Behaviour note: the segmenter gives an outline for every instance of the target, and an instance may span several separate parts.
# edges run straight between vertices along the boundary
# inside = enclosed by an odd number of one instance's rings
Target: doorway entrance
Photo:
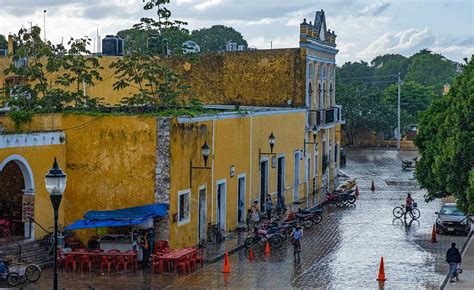
[[[201,244],[205,244],[206,240],[207,240],[206,236],[207,228],[206,230],[207,220],[207,213],[206,192],[206,187],[202,185],[199,189],[199,207],[198,211],[199,215],[199,226],[198,233],[199,241],[197,241]]]
[[[300,156],[301,154],[299,150],[296,150],[294,153],[294,182],[293,195],[293,199],[295,202],[299,200],[299,193],[300,173]]]
[[[277,168],[277,209],[280,210],[285,207],[285,158],[284,156],[280,156],[278,157]]]
[[[245,174],[240,174],[238,177],[238,191],[237,189],[238,195],[238,201],[237,206],[238,214],[237,225],[242,224],[240,223],[245,223],[245,217],[246,191],[246,178]]]
[[[217,210],[216,215],[216,220],[219,226],[219,229],[225,231],[226,227],[226,181],[225,179],[223,180],[217,181],[217,192],[216,201],[217,205],[216,210]]]
[[[265,212],[265,206],[266,198],[268,194],[268,160],[261,160],[260,165],[260,186],[261,184],[260,193],[260,208],[261,212]]]
[[[6,236],[11,237],[34,239],[34,224],[30,223],[27,217],[34,217],[34,183],[33,174],[30,166],[26,160],[20,155],[11,155],[0,163],[0,218],[2,225],[0,236],[2,238]]]

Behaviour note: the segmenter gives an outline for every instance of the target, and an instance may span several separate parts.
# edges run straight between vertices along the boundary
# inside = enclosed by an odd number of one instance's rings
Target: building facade
[[[0,136],[0,169],[7,168],[10,173],[0,178],[1,183],[21,174],[16,185],[2,191],[0,199],[15,200],[17,211],[23,211],[18,202],[33,200],[34,219],[47,228],[52,225],[52,212],[44,185],[44,175],[51,165],[54,157],[58,158],[60,165],[68,175],[68,182],[60,214],[60,223],[67,225],[82,217],[88,210],[108,210],[157,203],[169,204],[168,218],[158,220],[156,226],[159,238],[169,240],[172,247],[190,246],[206,240],[209,227],[214,224],[226,231],[232,231],[245,221],[247,211],[253,201],[263,204],[267,196],[271,197],[274,205],[283,203],[290,207],[309,206],[324,201],[326,192],[334,188],[339,168],[340,133],[342,121],[342,108],[335,103],[336,35],[327,29],[323,11],[317,11],[314,23],[303,21],[300,26],[300,47],[291,49],[227,52],[203,54],[194,63],[180,58],[169,58],[162,60],[182,74],[191,87],[191,94],[214,110],[214,114],[191,117],[116,116],[112,115],[96,116],[75,114],[37,115],[23,130],[29,133],[19,133],[8,114],[0,115],[6,133]],[[108,67],[117,56],[101,57],[103,80],[92,87],[85,87],[86,93],[94,97],[102,97],[108,104],[115,104],[134,90],[114,91],[112,85],[115,81],[114,71]],[[26,219],[21,221],[22,233],[28,238],[38,239],[45,233]],[[203,144],[209,145],[210,153],[206,163],[201,154]],[[9,58],[0,58],[1,71],[9,64]],[[84,239],[94,233],[85,229],[80,234]],[[272,133],[276,140],[274,146],[270,147],[268,138]],[[0,81],[4,84],[6,76],[0,73]]]

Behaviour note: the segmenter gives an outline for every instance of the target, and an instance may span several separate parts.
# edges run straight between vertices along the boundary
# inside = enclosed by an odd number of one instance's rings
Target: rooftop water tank
[[[112,35],[106,35],[106,36],[102,41],[102,54],[107,55],[123,55],[124,40],[120,38],[120,37]]]

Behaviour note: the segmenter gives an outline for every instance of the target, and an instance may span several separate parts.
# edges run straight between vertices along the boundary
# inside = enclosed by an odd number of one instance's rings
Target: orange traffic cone
[[[359,191],[358,187],[356,184],[355,194],[356,198],[358,198],[360,194]]]
[[[249,251],[249,257],[248,258],[250,261],[255,259],[252,247],[251,247]]]
[[[373,192],[375,191],[375,187],[374,180],[372,180],[371,189],[372,193]]]
[[[224,258],[224,266],[222,272],[223,273],[230,273],[230,268],[228,254],[227,250],[226,250]]]
[[[436,231],[434,223],[432,229],[431,241],[432,243],[436,243],[437,242],[436,235]]]
[[[378,276],[377,281],[382,282],[386,281],[384,269],[384,261],[382,256],[381,258],[379,270],[379,272]]]
[[[265,255],[267,255],[267,257],[270,253],[270,248],[268,240],[266,243],[265,251]]]

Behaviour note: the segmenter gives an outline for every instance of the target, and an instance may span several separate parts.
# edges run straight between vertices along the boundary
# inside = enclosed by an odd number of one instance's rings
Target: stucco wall
[[[272,131],[277,139],[273,152],[286,157],[286,201],[289,206],[293,203],[294,157],[294,151],[303,149],[303,144],[305,112],[293,112],[278,114],[256,115],[244,115],[240,117],[180,123],[176,119],[172,121],[171,148],[171,168],[170,213],[171,217],[178,212],[178,191],[191,189],[190,221],[184,224],[171,220],[170,227],[171,244],[176,247],[195,245],[198,241],[198,228],[199,188],[206,187],[207,223],[216,223],[217,208],[217,183],[226,182],[226,220],[225,227],[226,231],[235,230],[237,226],[238,206],[238,176],[244,173],[246,177],[246,192],[244,212],[249,208],[252,201],[260,198],[259,148],[264,152],[270,152],[268,137]],[[270,155],[261,155],[262,159],[269,158],[269,192],[276,203],[277,168],[272,168]],[[190,159],[194,166],[205,166],[200,150],[205,141],[212,150],[207,165],[210,169],[192,169],[192,185],[190,185]],[[300,182],[298,186],[300,199],[304,197],[304,164],[303,159],[300,163]],[[231,176],[231,166],[234,166],[234,176]]]
[[[67,225],[82,217],[84,213],[90,210],[104,210],[121,208],[154,203],[156,152],[156,117],[124,116],[92,116],[69,114],[55,116],[55,129],[64,131],[66,140],[64,145],[0,149],[0,160],[11,154],[18,154],[24,157],[31,164],[35,177],[38,202],[36,208],[41,217],[44,210],[47,214],[51,209],[51,205],[44,186],[44,174],[51,166],[55,156],[68,177],[67,187],[62,204],[65,212],[63,224]],[[51,116],[47,115],[34,116],[33,122],[27,128],[32,131],[43,131],[51,128]],[[0,121],[10,129],[14,125],[5,117],[1,117]],[[46,226],[50,225],[46,215],[41,220]],[[84,236],[91,231],[79,231]]]
[[[183,75],[184,79],[190,87],[190,96],[197,98],[208,104],[230,104],[272,106],[287,106],[287,101],[291,100],[293,105],[298,106],[304,105],[305,87],[305,60],[299,48],[286,49],[263,50],[251,51],[205,53],[200,55],[195,59],[187,61],[181,57],[174,57],[163,59],[163,63],[172,67],[177,72]],[[128,96],[137,90],[132,87],[121,90],[113,90],[113,84],[116,80],[114,70],[109,68],[110,64],[119,57],[113,56],[102,56],[99,60],[102,67],[99,71],[103,80],[92,87],[86,85],[86,91],[89,96],[103,98],[107,104],[118,104],[122,98]],[[0,83],[3,87],[4,76],[3,71],[9,63],[8,58],[0,58]],[[49,75],[50,81],[55,82],[56,75]]]

